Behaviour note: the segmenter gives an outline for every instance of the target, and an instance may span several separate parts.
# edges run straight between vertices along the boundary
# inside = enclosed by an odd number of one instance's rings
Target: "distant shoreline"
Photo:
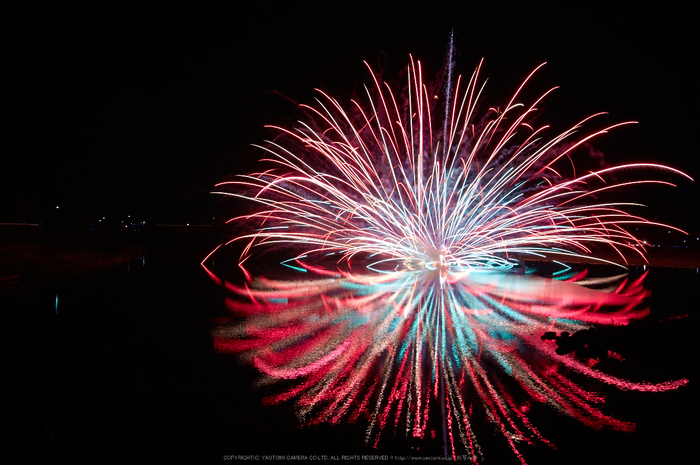
[[[16,282],[41,282],[66,278],[98,271],[127,263],[143,255],[144,250],[136,246],[121,248],[115,251],[87,250],[70,250],[50,249],[5,251],[0,254],[0,282],[6,285]]]
[[[128,263],[146,253],[146,249],[136,246],[128,246],[115,251],[89,250],[56,250],[52,249],[4,251],[0,253],[0,285],[6,287],[18,282],[41,282],[62,279],[98,271]],[[640,257],[629,257],[626,266],[638,266],[688,268],[700,268],[700,251],[696,250],[684,251],[677,250],[667,251],[652,251],[647,254],[648,264]],[[562,255],[549,253],[542,257],[527,255],[515,255],[517,259],[528,262],[548,262],[557,261],[568,264],[605,265],[606,263],[590,257]],[[617,255],[608,254],[597,254],[596,257],[612,262],[624,264]]]

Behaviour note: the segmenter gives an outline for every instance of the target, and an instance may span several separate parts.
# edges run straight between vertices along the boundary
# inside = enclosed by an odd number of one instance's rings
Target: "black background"
[[[205,221],[215,209],[216,197],[206,195],[217,181],[253,170],[261,153],[249,145],[271,136],[264,124],[285,122],[293,108],[281,95],[301,103],[310,103],[318,86],[346,103],[354,89],[370,80],[363,59],[390,79],[408,63],[409,53],[423,61],[426,77],[437,75],[442,65],[450,30],[455,32],[457,72],[469,75],[483,56],[483,78],[489,78],[484,99],[490,104],[503,104],[530,71],[543,62],[549,62],[530,84],[533,94],[561,86],[545,103],[543,120],[563,129],[600,110],[610,113],[600,124],[635,120],[640,124],[619,129],[595,141],[609,164],[638,161],[666,163],[698,177],[695,135],[698,71],[694,63],[698,51],[691,10],[643,5],[558,10],[523,6],[478,6],[463,2],[418,7],[351,4],[316,8],[294,4],[283,6],[255,2],[241,6],[179,6],[148,2],[136,5],[15,5],[4,13],[4,75],[10,78],[4,89],[5,135],[2,174],[2,195],[6,221],[30,220],[56,204],[76,209],[91,217],[132,214],[155,221],[186,222]],[[645,216],[697,231],[698,187],[677,177],[679,188],[648,188],[639,196],[652,207]]]

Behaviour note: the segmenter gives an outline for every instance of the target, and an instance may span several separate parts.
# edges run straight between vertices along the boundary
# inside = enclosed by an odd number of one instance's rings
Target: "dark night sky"
[[[423,10],[342,4],[314,10],[298,6],[274,7],[262,1],[244,8],[180,7],[164,4],[65,7],[28,4],[5,15],[4,74],[12,78],[3,98],[6,115],[1,191],[6,213],[24,215],[55,204],[78,209],[91,216],[135,214],[155,221],[198,221],[215,209],[216,198],[206,194],[218,180],[252,170],[260,153],[249,146],[271,135],[262,128],[287,116],[289,106],[271,90],[303,103],[313,99],[313,87],[322,87],[346,102],[354,86],[370,79],[361,61],[384,65],[388,77],[407,63],[409,53],[422,60],[429,76],[440,70],[450,29],[456,31],[457,71],[469,75],[482,56],[486,59],[482,77],[489,79],[486,96],[488,103],[502,103],[536,64],[549,62],[530,86],[539,93],[557,85],[561,88],[546,102],[545,121],[569,125],[596,111],[610,112],[605,122],[640,121],[638,125],[617,130],[596,142],[610,164],[633,160],[665,162],[700,179],[695,127],[698,104],[698,44],[690,10],[659,10],[638,4],[633,9],[611,8],[563,12],[501,6],[482,10],[466,7]],[[679,189],[655,189],[648,195],[653,213],[646,216],[698,231],[700,227],[696,214],[700,206],[698,185],[678,179]]]

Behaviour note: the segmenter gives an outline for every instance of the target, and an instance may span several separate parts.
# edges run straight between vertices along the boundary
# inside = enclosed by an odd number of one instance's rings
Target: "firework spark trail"
[[[297,385],[267,398],[271,404],[294,399],[305,423],[368,419],[367,441],[376,444],[387,424],[404,424],[406,434],[422,439],[430,428],[430,410],[441,409],[447,448],[454,459],[459,446],[476,462],[482,456],[472,420],[477,411],[499,428],[516,456],[524,461],[518,444],[549,443],[525,415],[530,402],[542,402],[591,426],[630,430],[634,425],[612,418],[595,406],[605,400],[566,377],[572,371],[626,390],[659,391],[678,388],[688,380],[652,384],[628,381],[605,374],[571,354],[561,355],[543,334],[579,331],[597,325],[624,325],[647,314],[642,280],[588,280],[583,273],[562,281],[502,272],[517,266],[518,258],[547,255],[583,256],[607,246],[624,264],[628,253],[644,256],[644,244],[626,229],[632,224],[660,225],[625,211],[638,204],[599,200],[611,190],[639,183],[673,184],[660,179],[614,180],[630,170],[648,169],[689,178],[686,174],[659,164],[628,164],[565,177],[566,163],[588,141],[626,123],[615,124],[573,140],[574,135],[599,114],[587,118],[551,139],[544,139],[547,126],[535,128],[530,122],[549,91],[529,105],[515,103],[534,70],[502,109],[490,109],[488,117],[476,123],[477,104],[483,87],[478,84],[481,63],[462,90],[462,77],[447,83],[444,121],[433,120],[437,98],[423,80],[420,63],[410,59],[406,91],[397,94],[373,75],[374,87],[365,87],[366,103],[353,100],[350,111],[322,91],[315,107],[303,106],[314,117],[294,130],[276,128],[287,142],[271,142],[265,148],[271,169],[220,185],[239,189],[226,194],[262,205],[257,212],[230,221],[257,221],[258,229],[235,239],[247,242],[240,259],[241,269],[256,247],[283,245],[297,250],[282,264],[305,274],[307,279],[286,281],[255,278],[242,287],[228,284],[231,311],[246,317],[245,323],[221,325],[214,330],[217,350],[244,353],[269,380],[296,380]],[[363,274],[352,272],[351,262],[366,264]]]

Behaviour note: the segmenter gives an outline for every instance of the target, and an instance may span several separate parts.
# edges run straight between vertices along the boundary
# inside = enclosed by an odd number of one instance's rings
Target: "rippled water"
[[[224,314],[223,292],[208,278],[195,261],[144,258],[129,265],[63,281],[0,292],[4,324],[0,332],[2,345],[2,417],[13,432],[7,437],[12,457],[27,460],[103,461],[107,457],[121,462],[135,457],[146,462],[220,463],[224,454],[355,454],[438,455],[443,450],[439,440],[413,444],[387,437],[377,450],[363,446],[364,424],[298,428],[291,408],[263,406],[260,393],[253,388],[256,371],[213,352],[209,332],[211,319]],[[609,335],[624,343],[626,361],[621,376],[650,382],[688,377],[691,384],[677,391],[658,394],[618,391],[605,387],[608,397],[608,413],[638,423],[635,434],[591,431],[544,408],[536,413],[538,427],[560,448],[556,452],[539,448],[527,456],[531,463],[575,462],[626,463],[671,463],[687,460],[684,454],[693,452],[697,405],[697,290],[700,283],[699,270],[660,268],[650,270],[645,286],[652,289],[650,317]],[[488,450],[487,463],[515,463],[509,451]],[[486,438],[481,445],[496,448],[500,442]]]

